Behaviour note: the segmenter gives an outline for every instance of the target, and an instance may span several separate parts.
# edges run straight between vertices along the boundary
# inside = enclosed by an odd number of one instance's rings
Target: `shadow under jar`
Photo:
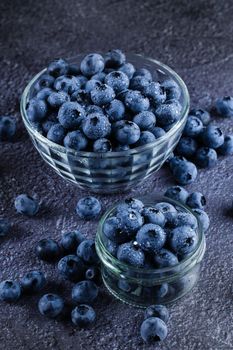
[[[23,121],[35,147],[46,162],[62,177],[83,189],[98,193],[115,193],[129,190],[141,181],[160,169],[163,164],[172,152],[177,144],[180,138],[187,119],[189,107],[189,96],[187,88],[182,79],[169,67],[153,59],[144,57],[136,54],[128,54],[127,59],[137,68],[146,68],[150,70],[154,79],[162,82],[167,79],[173,79],[178,85],[181,91],[181,95],[179,99],[182,108],[179,119],[166,134],[155,141],[149,144],[133,148],[127,151],[100,153],[80,151],[76,151],[57,144],[49,140],[29,121],[26,109],[27,104],[31,98],[35,95],[35,91],[34,87],[41,75],[45,73],[46,69],[37,74],[29,83],[25,89],[22,96],[20,109]],[[81,54],[67,61],[71,63],[79,64],[85,55]]]
[[[152,206],[160,202],[166,202],[172,204],[181,211],[194,215],[197,220],[198,224],[196,231],[198,236],[198,240],[197,245],[194,251],[176,265],[171,267],[150,269],[144,268],[138,268],[121,262],[108,251],[106,247],[107,241],[106,237],[103,232],[103,226],[106,219],[114,214],[116,206],[107,211],[102,218],[99,224],[96,239],[96,249],[101,261],[101,265],[102,277],[105,285],[111,294],[122,301],[128,304],[139,307],[146,307],[153,304],[166,304],[171,303],[182,297],[192,289],[199,279],[200,265],[204,255],[206,247],[205,237],[200,223],[195,214],[187,207],[180,203],[165,197],[160,197],[156,196],[154,199],[150,198],[140,198],[146,206]]]

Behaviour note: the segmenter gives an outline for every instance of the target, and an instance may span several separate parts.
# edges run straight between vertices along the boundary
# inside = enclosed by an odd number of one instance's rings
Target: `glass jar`
[[[146,307],[153,304],[165,304],[173,302],[180,298],[190,291],[198,281],[200,270],[200,264],[204,255],[206,246],[204,233],[197,216],[186,206],[178,202],[165,197],[154,196],[139,198],[147,205],[154,205],[159,202],[167,202],[173,205],[181,211],[189,213],[195,216],[198,223],[196,231],[198,236],[198,242],[194,251],[176,265],[171,267],[156,269],[138,268],[126,264],[119,261],[116,257],[111,254],[107,248],[107,240],[103,232],[103,225],[106,219],[114,213],[116,205],[105,213],[101,219],[98,228],[96,239],[96,249],[101,261],[101,266],[103,280],[105,285],[111,294],[122,301],[135,306],[142,307]]]

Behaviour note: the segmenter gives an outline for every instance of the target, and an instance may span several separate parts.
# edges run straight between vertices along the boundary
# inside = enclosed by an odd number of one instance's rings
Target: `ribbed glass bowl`
[[[177,83],[181,90],[181,96],[179,101],[182,107],[179,121],[163,136],[152,143],[142,146],[134,148],[128,151],[101,153],[78,151],[68,149],[49,140],[41,134],[29,120],[26,109],[27,104],[34,93],[34,85],[40,77],[46,70],[45,68],[33,78],[26,87],[23,93],[20,106],[22,118],[26,128],[32,140],[34,145],[44,160],[63,178],[75,184],[80,188],[99,193],[111,193],[120,192],[128,190],[158,170],[169,156],[175,147],[179,140],[186,122],[189,108],[189,96],[187,88],[182,79],[169,67],[153,59],[144,57],[136,54],[128,54],[127,59],[137,68],[148,68],[151,72],[155,80],[163,81],[171,77]],[[81,54],[67,61],[71,63],[79,63],[85,55]]]
[[[122,301],[128,304],[139,307],[146,307],[153,304],[168,304],[174,302],[182,297],[192,289],[198,281],[200,270],[200,264],[204,255],[206,247],[205,236],[198,218],[188,207],[176,201],[157,195],[154,195],[143,198],[139,198],[145,205],[152,206],[160,202],[167,202],[173,205],[181,211],[189,213],[196,217],[198,224],[196,231],[198,235],[198,242],[195,250],[175,266],[157,269],[159,268],[149,269],[134,267],[121,262],[107,250],[107,240],[103,232],[103,227],[105,220],[115,212],[116,205],[108,210],[101,219],[98,228],[96,238],[96,247],[97,253],[101,261],[101,265],[102,277],[105,285],[111,294]]]

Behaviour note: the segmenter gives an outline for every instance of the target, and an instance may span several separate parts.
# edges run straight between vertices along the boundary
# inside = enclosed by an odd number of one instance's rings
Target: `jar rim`
[[[24,90],[21,98],[20,105],[20,110],[23,121],[27,129],[35,138],[44,143],[55,151],[63,153],[67,153],[67,151],[74,156],[79,155],[88,158],[102,158],[123,157],[143,152],[143,151],[152,149],[165,142],[168,140],[178,131],[185,121],[187,117],[190,105],[190,99],[188,91],[186,85],[180,76],[172,69],[168,66],[154,59],[149,57],[145,57],[140,54],[136,54],[128,53],[127,55],[128,57],[145,59],[143,60],[150,62],[155,64],[155,70],[160,71],[167,74],[168,78],[172,78],[178,84],[181,89],[183,96],[184,100],[182,106],[181,114],[181,118],[173,125],[171,129],[158,139],[151,143],[133,148],[127,151],[120,151],[114,152],[101,153],[82,151],[76,151],[72,149],[67,149],[63,146],[55,143],[49,140],[38,131],[32,124],[29,120],[27,114],[26,107],[29,100],[29,96],[32,88],[39,77],[46,72],[46,68],[41,71],[33,77]],[[67,60],[71,63],[76,59],[80,59],[86,54],[79,54]]]

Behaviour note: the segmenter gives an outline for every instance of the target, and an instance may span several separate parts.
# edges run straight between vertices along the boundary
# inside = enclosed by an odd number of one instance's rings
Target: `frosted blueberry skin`
[[[202,193],[198,192],[193,192],[188,196],[186,204],[190,207],[193,208],[204,209],[204,208],[206,205],[206,199]]]
[[[184,136],[192,137],[196,137],[200,135],[203,132],[204,128],[202,121],[197,117],[193,116],[189,116],[186,123],[183,133]]]
[[[86,90],[82,89],[75,91],[71,96],[71,101],[78,102],[84,109],[91,103],[90,94]]]
[[[153,224],[146,224],[137,232],[136,237],[136,239],[141,249],[146,252],[154,253],[158,251],[164,246],[166,239],[166,232],[159,225]]]
[[[57,78],[57,77],[62,75],[66,75],[68,72],[69,65],[68,64],[65,60],[61,59],[57,59],[50,63],[47,69],[48,74],[49,74],[54,77]]]
[[[165,102],[166,98],[166,92],[164,88],[157,82],[151,82],[151,83],[144,87],[143,92],[149,99],[152,104],[152,105],[156,106]]]
[[[136,144],[136,146],[140,146],[154,142],[156,139],[154,135],[154,134],[149,131],[142,131],[140,135],[140,137]]]
[[[201,109],[192,109],[191,111],[190,109],[189,116],[194,116],[201,120],[204,126],[206,126],[210,123],[211,119],[209,112],[205,110]]]
[[[125,111],[125,107],[124,105],[120,100],[114,99],[105,107],[105,111],[107,114],[111,122],[115,122],[123,119],[124,117]]]
[[[140,130],[144,131],[148,130],[152,132],[154,134],[152,129],[155,127],[156,121],[156,119],[155,114],[149,111],[144,111],[134,116],[133,121],[135,123],[139,126]]]
[[[126,74],[130,80],[132,78],[135,72],[135,66],[134,68],[133,64],[130,63],[126,63],[122,65],[117,69],[120,71]]]
[[[80,218],[89,220],[97,217],[100,213],[102,208],[101,209],[101,204],[97,198],[90,196],[86,196],[88,197],[84,197],[79,200],[76,207],[76,211]]]
[[[120,218],[116,217],[117,216],[113,216],[106,219],[103,226],[103,231],[106,237],[113,242],[118,243],[118,244],[127,242],[130,238],[130,233],[126,232],[122,230],[122,226]]]
[[[203,144],[207,147],[213,148],[215,149],[221,146],[224,142],[224,137],[223,133],[220,128],[217,127],[213,125],[209,125],[203,130],[202,135],[202,140]]]
[[[116,68],[121,67],[124,63],[125,65],[126,59],[125,55],[121,50],[117,49],[114,49],[109,51],[108,51],[105,56],[105,66],[111,68]]]
[[[135,233],[136,232],[140,229],[144,222],[143,216],[136,210],[132,209],[125,210],[120,212],[119,212],[115,215],[120,219],[121,229],[122,231],[130,235]]]
[[[114,99],[116,95],[113,89],[109,86],[105,84],[100,84],[102,85],[98,85],[93,89],[92,89],[90,93],[92,102],[96,105],[101,106],[105,105],[109,103]]]
[[[196,209],[193,209],[193,211],[197,216],[202,226],[204,232],[206,232],[208,230],[210,223],[210,221],[208,215],[204,210],[198,209],[194,208]]]
[[[53,294],[44,294],[39,301],[38,306],[39,312],[43,315],[49,318],[55,318],[61,314],[64,308],[64,301],[59,295]]]
[[[156,267],[160,268],[169,267],[177,265],[179,261],[178,260],[177,256],[170,251],[166,249],[162,248],[162,249],[158,251],[154,257],[154,262]]]
[[[82,304],[77,306],[72,310],[71,317],[72,323],[80,328],[88,328],[95,323],[96,318],[96,314],[93,308],[89,305]]]
[[[224,138],[224,143],[218,148],[218,152],[222,155],[233,155],[233,136],[229,135],[226,135]]]
[[[47,114],[48,110],[47,106],[45,101],[40,99],[34,98],[28,102],[28,103],[26,107],[27,111],[28,118],[30,122],[40,122],[44,120]]]
[[[180,226],[171,230],[169,237],[169,245],[173,251],[174,252],[179,255],[188,254],[190,254],[196,247],[198,241],[198,237],[196,232],[189,226]]]
[[[87,115],[89,114],[96,113],[100,113],[104,114],[103,109],[99,106],[94,105],[90,105],[85,107],[85,111]]]
[[[179,100],[179,99],[181,95],[181,90],[177,83],[172,79],[167,79],[161,83],[161,85],[165,90],[166,94],[166,98],[169,100],[174,99]]]
[[[70,75],[63,75],[65,76],[60,76],[57,78],[56,79],[54,83],[54,89],[57,91],[63,91],[71,95],[76,91],[80,89],[81,88],[81,84],[79,79],[77,77]]]
[[[152,81],[152,76],[149,70],[145,68],[139,68],[137,69],[136,69],[134,74],[133,77],[141,76],[144,77],[150,82]]]
[[[184,162],[180,162],[177,166],[174,167],[173,171],[173,175],[177,183],[183,186],[186,185],[191,184],[196,179],[198,172],[197,174],[197,169],[195,165],[191,162],[187,161],[182,161]]]
[[[40,90],[39,90],[36,95],[35,97],[38,99],[41,99],[46,101],[47,99],[50,95],[50,94],[54,92],[55,91],[51,88],[44,88]]]
[[[92,140],[96,140],[100,138],[103,138],[109,135],[111,131],[111,125],[107,117],[100,113],[92,113],[87,115],[83,122],[82,127],[84,133],[88,138]]]
[[[179,186],[173,186],[169,188],[168,188],[165,193],[164,195],[167,197],[180,202],[184,204],[185,204],[187,199],[189,195],[188,193],[183,187]]]
[[[166,202],[160,202],[156,204],[155,205],[154,207],[162,212],[165,217],[166,220],[166,224],[170,224],[175,219],[177,215],[177,211],[175,207],[171,204]]]
[[[104,138],[99,138],[101,139],[97,139],[93,144],[93,151],[99,153],[104,153],[108,152],[112,150],[112,146],[110,141],[108,139]]]
[[[152,305],[148,307],[147,307],[144,313],[144,319],[146,319],[152,317],[157,317],[164,321],[166,323],[168,322],[169,318],[169,312],[165,305]]]
[[[157,119],[158,125],[164,127],[174,123],[180,118],[181,107],[178,101],[174,100],[171,100],[167,101],[165,102],[167,103],[161,104],[156,108],[155,113]]]
[[[144,93],[145,89],[150,83],[146,77],[140,76],[135,76],[137,77],[133,77],[130,82],[130,89],[132,90],[136,90],[140,91]]]
[[[149,109],[150,103],[149,104],[149,99],[143,95],[140,91],[132,90],[130,90],[126,93],[125,98],[125,105],[134,113],[138,113]]]
[[[17,196],[14,203],[16,211],[21,214],[23,214],[28,216],[32,216],[36,215],[39,209],[39,205],[38,201],[34,198],[26,194],[22,194]]]
[[[150,130],[154,135],[156,139],[157,139],[165,135],[166,133],[164,129],[159,127],[154,127]]]
[[[62,234],[61,243],[61,245],[63,249],[66,253],[72,253],[76,252],[78,246],[85,238],[81,232],[79,231],[72,231],[70,232],[66,232]]]
[[[140,136],[140,129],[137,124],[131,121],[124,120],[120,120],[113,125],[113,133],[115,138],[120,144],[125,145],[130,145],[135,143],[139,140]]]
[[[194,156],[198,148],[198,144],[196,140],[194,138],[188,137],[181,137],[181,138],[175,150],[177,154],[188,158]]]
[[[145,260],[145,256],[143,251],[139,246],[137,243],[132,242],[128,242],[120,245],[117,251],[117,259],[122,262],[136,267],[143,267]]]
[[[85,112],[83,108],[79,103],[75,102],[67,102],[63,104],[62,105],[58,112],[58,119],[60,123],[65,129],[69,129],[76,128],[80,126],[85,115]]]
[[[85,265],[82,259],[75,255],[70,255],[64,256],[58,263],[58,272],[65,278],[73,282],[75,282],[79,281],[84,277],[85,269]]]
[[[86,82],[85,89],[86,92],[89,93],[94,89],[100,86],[101,86],[101,82],[100,81],[95,79],[90,79],[92,80],[89,80]]]
[[[37,256],[40,260],[43,260],[48,262],[52,262],[58,259],[61,253],[60,247],[56,241],[52,239],[41,239],[37,244],[35,250],[35,252]]]
[[[126,198],[123,203],[119,204],[116,208],[116,211],[119,213],[126,210],[131,209],[135,210],[141,213],[144,207],[144,203],[140,200],[135,198],[129,197],[130,198]]]
[[[0,301],[2,301],[10,303],[15,302],[20,298],[21,294],[21,288],[19,283],[14,281],[8,280],[7,280],[0,283]]]
[[[58,144],[63,144],[63,142],[65,135],[65,130],[61,124],[59,123],[52,123],[47,133],[47,138],[51,141]],[[47,126],[46,124],[46,128],[50,126]]]
[[[36,293],[42,290],[46,284],[46,279],[44,273],[40,271],[28,271],[23,277],[20,282],[23,293],[28,294]]]
[[[145,223],[149,223],[158,225],[164,228],[166,221],[164,214],[160,210],[153,207],[145,207],[142,212],[143,218],[144,216]]]
[[[72,291],[72,301],[76,304],[86,304],[93,303],[96,299],[98,295],[99,291],[99,290],[96,284],[92,281],[85,280],[85,281],[78,282],[73,288]]]
[[[0,119],[0,142],[3,141],[12,141],[14,136],[15,136],[16,130],[16,122],[15,118],[7,116],[1,116]]]
[[[44,88],[51,88],[53,86],[55,79],[51,75],[44,73],[46,74],[41,75],[39,79],[37,81],[34,86],[34,88],[36,91],[37,92]]]
[[[164,321],[161,319],[157,317],[150,317],[143,321],[143,322],[140,329],[140,333],[142,338],[146,343],[151,343],[149,344],[159,341],[164,341],[167,336],[168,330],[167,332],[167,327]]]
[[[76,253],[78,257],[82,259],[85,263],[90,264],[97,264],[99,263],[99,259],[95,248],[95,242],[91,239],[86,239],[81,242],[77,248],[77,249]]]
[[[229,96],[226,96],[217,100],[215,105],[216,109],[220,116],[227,118],[229,118],[233,117],[233,97]]]
[[[105,84],[106,84],[112,88],[116,93],[118,93],[128,88],[129,86],[129,80],[128,76],[124,73],[120,71],[114,71],[106,75],[105,80]]]
[[[193,229],[197,229],[198,224],[196,219],[195,216],[187,212],[178,212],[177,217],[170,223],[170,227],[173,228],[180,226],[189,226]]]
[[[70,148],[78,151],[87,149],[88,144],[88,140],[82,132],[83,131],[78,130],[76,131],[69,132],[65,137],[64,140],[64,145],[66,148]]]
[[[104,59],[100,54],[92,53],[87,55],[86,55],[81,62],[80,67],[80,69],[83,75],[89,77],[95,74],[102,72],[104,68]]]
[[[9,232],[11,228],[11,223],[7,220],[9,219],[1,218],[0,219],[0,238],[6,236]]]
[[[207,147],[202,147],[198,149],[195,156],[195,161],[198,166],[202,168],[211,168],[215,166],[217,162],[217,154],[215,150],[211,148]]]

